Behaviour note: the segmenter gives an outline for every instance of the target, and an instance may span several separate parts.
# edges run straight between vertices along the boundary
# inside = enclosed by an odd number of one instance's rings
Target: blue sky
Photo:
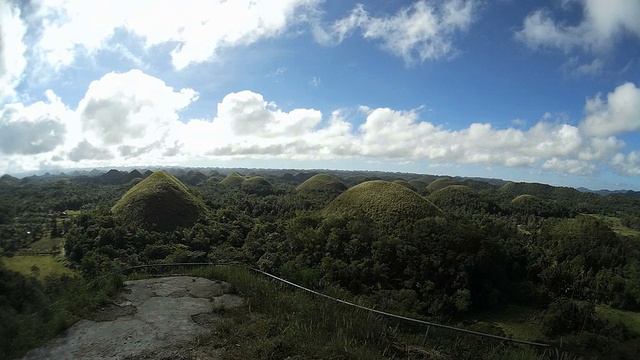
[[[169,1],[143,0],[129,2],[66,0],[16,1],[0,1],[0,173],[18,173],[79,168],[158,165],[249,167],[364,169],[499,178],[579,187],[640,190],[640,21],[640,0],[534,0],[367,1],[273,0],[267,1]]]

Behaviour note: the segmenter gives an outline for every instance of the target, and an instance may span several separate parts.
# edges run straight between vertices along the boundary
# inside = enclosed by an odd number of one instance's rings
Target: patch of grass
[[[81,214],[81,210],[66,210],[67,215],[70,216],[74,216],[72,217],[79,216]]]
[[[44,252],[45,251],[52,251],[58,249],[62,249],[64,246],[65,239],[61,237],[51,238],[49,234],[45,233],[45,235],[39,240],[29,245],[28,250],[40,251]]]
[[[616,309],[614,309],[606,305],[596,305],[596,311],[599,316],[613,323],[622,322],[631,331],[640,334],[640,313]]]
[[[73,276],[77,275],[74,271],[66,267],[64,261],[58,257],[50,256],[15,256],[13,257],[3,257],[2,261],[8,269],[15,271],[27,276],[33,275],[37,278],[42,280],[49,276],[58,277],[65,275]]]
[[[632,237],[640,237],[640,231],[624,226],[621,222],[621,219],[618,217],[609,216],[605,216],[597,214],[588,214],[603,221],[607,224],[607,225],[611,227],[613,231],[620,235]]]
[[[506,336],[516,339],[532,341],[543,339],[544,337],[540,329],[539,322],[535,319],[539,313],[535,308],[512,305],[508,305],[503,310],[488,312],[474,317],[475,319],[490,323],[502,329]]]

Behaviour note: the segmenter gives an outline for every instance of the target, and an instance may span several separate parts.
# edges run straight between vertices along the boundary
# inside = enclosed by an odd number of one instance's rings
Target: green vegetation
[[[412,185],[408,182],[404,180],[396,180],[392,182],[394,183],[403,186],[413,191],[416,191],[417,193],[417,189]]]
[[[618,234],[625,236],[631,237],[640,238],[640,230],[634,229],[623,225],[623,221],[620,217],[597,215],[599,214],[589,214],[603,221],[612,228],[612,230]]]
[[[305,181],[296,188],[297,191],[302,192],[325,192],[340,193],[346,190],[347,186],[334,176],[327,174],[317,174]]]
[[[446,187],[453,185],[459,185],[461,184],[457,181],[450,178],[439,178],[430,183],[427,187],[428,192],[431,193],[435,192]]]
[[[420,194],[423,195],[427,192],[427,187],[429,184],[428,182],[417,179],[412,179],[407,182]]]
[[[54,249],[62,245],[69,268],[83,276],[72,281],[78,288],[122,267],[152,263],[237,261],[251,265],[312,288],[381,310],[487,332],[560,345],[578,356],[635,359],[640,348],[640,331],[637,320],[640,309],[640,200],[619,194],[601,195],[545,185],[458,178],[437,180],[426,198],[427,186],[437,177],[369,172],[337,172],[315,176],[316,172],[232,169],[226,185],[217,171],[173,169],[174,176],[158,171],[136,185],[124,181],[131,173],[111,171],[98,178],[32,178],[0,183],[0,249],[7,258],[30,249]],[[259,277],[225,269],[236,290],[249,299],[250,308],[240,312],[221,310],[219,315],[230,318],[210,339],[198,339],[228,349],[229,358],[309,356],[368,358],[384,357],[519,358],[540,358],[524,349],[498,348],[466,337],[462,340],[441,333],[422,346],[424,330],[358,314],[275,285]],[[55,302],[64,286],[46,275],[56,272],[34,263],[20,266],[30,279],[11,271],[10,289],[32,289],[40,309]],[[0,332],[14,334],[13,319],[27,314],[15,301],[0,306]],[[68,325],[80,310],[61,312],[58,331]],[[341,193],[325,191],[301,191],[312,186],[339,186]],[[22,350],[38,342],[12,339]],[[418,192],[392,181],[401,178],[407,179]],[[44,314],[34,328],[51,326]],[[335,181],[339,177],[346,184],[361,183],[347,190]],[[55,332],[44,329],[41,340]],[[198,185],[186,187],[178,178]],[[26,329],[16,336],[32,336]],[[85,304],[98,303],[86,297]],[[212,181],[201,181],[206,173]],[[240,176],[235,170],[252,176]]]
[[[12,257],[5,257],[0,260],[7,269],[20,273],[26,276],[33,276],[41,280],[43,280],[48,277],[59,277],[63,275],[73,276],[77,274],[66,266],[65,261],[55,256],[14,256]]]
[[[245,192],[261,195],[268,195],[273,193],[274,189],[270,182],[264,178],[260,176],[247,177],[242,183],[241,187]]]
[[[228,187],[240,187],[245,180],[245,178],[238,173],[236,172],[232,172],[219,183]]]
[[[133,187],[112,207],[111,211],[126,224],[140,226],[147,229],[157,229],[161,231],[169,231],[179,227],[192,226],[201,216],[206,215],[207,210],[202,201],[191,194],[186,186],[169,173],[160,171],[154,173]]]
[[[0,262],[0,359],[12,358],[22,356],[27,350],[41,345],[85,315],[95,307],[104,303],[106,299],[122,287],[122,280],[120,276],[105,276],[89,282],[77,277],[71,277],[64,275],[60,277],[48,277],[39,281],[32,277],[27,277],[17,272],[8,269]]]
[[[429,336],[425,337],[426,327],[400,321],[355,308],[313,295],[270,280],[245,268],[233,266],[186,269],[186,274],[226,281],[232,285],[230,291],[243,297],[246,301],[245,306],[233,309],[218,308],[213,312],[223,320],[212,328],[210,334],[198,338],[198,345],[217,349],[224,348],[223,359],[322,358],[384,359],[391,358],[404,359],[427,358],[456,359],[477,359],[480,352],[487,359],[540,359],[539,352],[529,347],[487,340],[470,335],[453,335],[442,329],[430,328]],[[360,302],[347,292],[335,286],[323,290],[330,296]],[[132,274],[130,278],[141,278],[144,274]]]
[[[426,217],[439,216],[445,216],[440,209],[427,200],[416,193],[400,185],[380,180],[375,180],[362,183],[347,190],[330,203],[325,210],[324,214],[336,214],[354,212],[361,212],[375,222],[388,224],[392,226],[399,223],[412,222]]]

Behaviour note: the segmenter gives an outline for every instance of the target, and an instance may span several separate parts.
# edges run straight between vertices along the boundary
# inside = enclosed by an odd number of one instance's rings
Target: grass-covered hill
[[[516,197],[510,202],[510,209],[514,212],[522,214],[546,217],[569,217],[569,210],[557,202],[552,200],[543,199],[533,195],[524,194]]]
[[[240,187],[245,180],[243,176],[236,172],[232,172],[223,179],[219,184],[224,185],[230,187]]]
[[[445,215],[435,205],[415,192],[401,185],[381,180],[375,180],[362,183],[351,188],[343,193],[331,202],[325,209],[325,214],[336,213],[361,212],[375,222],[382,224],[393,224],[405,221],[413,221],[428,217]]]
[[[582,193],[574,188],[562,187],[557,187],[545,184],[535,183],[511,182],[500,187],[499,192],[514,198],[520,195],[532,195],[544,199],[553,199],[555,200],[570,199],[574,202]]]
[[[202,201],[191,194],[187,187],[172,175],[164,171],[159,171],[152,174],[125,193],[122,197],[111,209],[112,213],[124,223],[130,225],[140,226],[147,229],[162,231],[170,231],[180,226],[184,227],[193,225],[201,215],[206,214],[207,210]]]
[[[261,195],[267,195],[273,193],[274,189],[271,183],[261,176],[254,176],[244,179],[240,186],[243,190],[250,193]]]
[[[345,191],[348,187],[337,178],[331,175],[327,174],[317,174],[312,177],[304,182],[296,188],[297,191],[302,192],[334,192],[339,193]]]
[[[409,184],[415,188],[418,193],[424,195],[427,191],[427,187],[430,183],[420,179],[412,179],[408,181]]]
[[[403,186],[413,191],[417,191],[417,189],[407,181],[405,180],[399,179],[392,182],[394,183]]]
[[[459,215],[470,213],[474,213],[481,212],[494,214],[500,212],[500,207],[493,201],[483,196],[473,189],[464,185],[450,185],[431,194],[427,198],[435,204],[435,205],[447,212]]]
[[[439,178],[430,183],[427,187],[427,189],[429,193],[433,193],[439,190],[452,185],[460,185],[461,183],[453,179],[449,178]]]

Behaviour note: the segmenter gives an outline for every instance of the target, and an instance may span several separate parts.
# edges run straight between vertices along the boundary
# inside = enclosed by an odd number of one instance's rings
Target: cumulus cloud
[[[522,29],[515,34],[516,38],[532,48],[546,47],[551,48],[557,48],[566,52],[578,48],[589,52],[594,51],[600,52],[609,49],[620,36],[627,33],[640,38],[640,2],[624,0],[579,0],[578,2],[583,9],[583,16],[581,22],[575,25],[567,25],[563,22],[553,19],[553,14],[548,10],[537,10],[527,16],[524,21]]]
[[[532,126],[497,128],[488,123],[473,123],[464,129],[452,130],[433,122],[421,120],[423,108],[404,110],[358,106],[357,113],[365,119],[355,122],[348,110],[336,110],[327,116],[315,109],[297,108],[284,110],[258,93],[247,90],[227,94],[218,104],[216,117],[208,119],[180,119],[181,112],[197,98],[197,93],[190,89],[175,90],[161,80],[137,70],[124,73],[109,73],[89,85],[84,97],[75,110],[67,108],[51,90],[46,93],[48,100],[25,106],[21,104],[5,105],[0,114],[0,167],[25,168],[42,166],[87,166],[165,163],[191,163],[199,159],[264,159],[329,160],[355,158],[370,161],[390,160],[398,163],[427,160],[432,164],[480,164],[485,166],[534,167],[561,173],[591,175],[606,167],[627,175],[640,175],[640,154],[634,151],[624,154],[626,144],[613,135],[638,128],[638,89],[632,84],[624,84],[610,93],[605,101],[598,96],[587,100],[585,120],[578,126],[563,123],[547,113]]]
[[[378,17],[370,15],[365,9],[363,5],[357,5],[348,16],[338,20],[326,28],[318,24],[312,29],[317,42],[327,45],[335,45],[352,35],[355,30],[360,30],[364,38],[378,41],[382,49],[402,58],[408,63],[420,62],[447,57],[454,53],[453,39],[456,33],[467,30],[473,20],[478,2],[470,0],[450,0],[443,2],[431,3],[420,1],[401,9],[395,14],[391,16]]]
[[[299,12],[316,4],[318,0],[277,0],[263,1],[241,0],[227,1],[193,0],[177,2],[173,1],[141,0],[115,3],[107,0],[52,0],[43,3],[37,14],[46,26],[37,47],[43,60],[57,68],[71,65],[79,52],[91,53],[107,49],[105,45],[118,29],[123,29],[142,38],[147,48],[161,44],[172,44],[171,58],[175,69],[182,69],[192,64],[216,58],[224,47],[251,44],[259,40],[280,35],[288,26],[301,20]]]
[[[580,128],[588,135],[595,136],[605,136],[614,135],[627,132],[640,130],[640,90],[634,83],[626,83],[619,86],[612,92],[607,95],[606,102],[599,94],[592,98],[587,100],[585,107],[586,117]]]
[[[634,151],[629,152],[631,153],[625,154],[619,153],[614,156],[611,161],[611,164],[616,171],[623,174],[633,176],[640,176],[640,152]]]
[[[24,55],[26,48],[23,42],[23,38],[26,32],[26,27],[19,15],[21,12],[16,3],[9,1],[2,1],[0,4],[0,104],[7,100],[12,101],[16,96],[15,89],[19,84],[26,65],[26,61]]]
[[[69,114],[68,110],[54,94],[49,92],[50,102],[40,101],[28,106],[18,103],[5,105],[0,111],[0,153],[11,155],[15,154],[24,155],[32,155],[52,151],[64,142],[66,132],[65,121]]]
[[[106,149],[102,149],[97,147],[93,145],[85,139],[81,142],[68,153],[68,157],[71,161],[78,162],[84,160],[106,160],[113,159],[113,155]]]
[[[125,145],[142,148],[163,139],[170,131],[172,125],[179,119],[178,112],[197,99],[197,93],[191,89],[183,89],[175,91],[161,80],[146,74],[138,70],[132,70],[125,73],[108,73],[98,80],[91,83],[84,97],[80,102],[77,110],[79,117],[82,134],[98,145]]]

